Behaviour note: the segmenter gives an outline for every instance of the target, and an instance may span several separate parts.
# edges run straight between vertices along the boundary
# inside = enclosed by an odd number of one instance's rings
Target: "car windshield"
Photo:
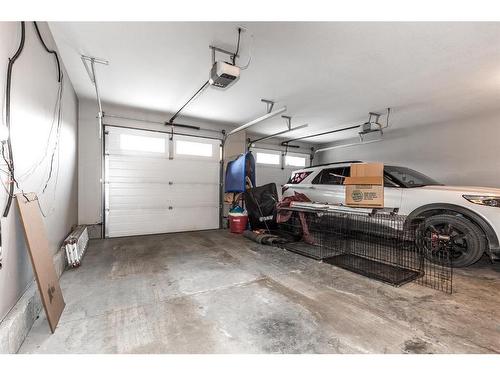
[[[384,171],[387,177],[402,186],[406,188],[418,187],[432,185],[443,185],[425,175],[421,173],[406,167],[390,166],[384,166]]]

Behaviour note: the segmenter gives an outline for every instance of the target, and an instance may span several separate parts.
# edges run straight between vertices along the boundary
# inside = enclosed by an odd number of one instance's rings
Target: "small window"
[[[305,167],[306,165],[306,157],[298,156],[294,156],[286,155],[285,160],[285,164],[286,166],[301,167]]]
[[[181,155],[199,156],[204,157],[212,157],[213,153],[213,149],[212,144],[206,143],[177,140],[176,143],[176,154]]]
[[[129,134],[120,134],[120,149],[123,150],[158,153],[165,153],[165,149],[166,143],[164,138],[153,137],[133,135]]]
[[[279,165],[280,163],[280,155],[278,154],[265,153],[261,152],[257,152],[257,156],[256,161],[259,164],[275,165]]]
[[[312,182],[313,184],[332,185],[343,185],[344,179],[350,175],[350,167],[340,167],[338,168],[334,168],[326,169],[322,170],[318,176],[316,176]]]

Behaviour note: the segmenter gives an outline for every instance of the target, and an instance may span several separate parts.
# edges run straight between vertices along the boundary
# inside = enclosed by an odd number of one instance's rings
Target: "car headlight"
[[[473,203],[492,207],[500,207],[500,196],[495,196],[473,195],[463,195],[463,198]]]

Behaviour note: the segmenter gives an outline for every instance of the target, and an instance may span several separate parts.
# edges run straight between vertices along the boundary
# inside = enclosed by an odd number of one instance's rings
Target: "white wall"
[[[500,153],[499,149],[500,129],[500,112],[451,122],[422,125],[412,127],[407,124],[403,127],[399,128],[397,124],[386,131],[383,141],[375,143],[341,148],[319,153],[315,164],[347,160],[380,161],[397,165],[407,166],[422,172],[445,184],[458,185],[476,185],[492,187],[500,187]],[[357,142],[357,138],[341,142],[346,143]]]
[[[11,105],[11,134],[16,173],[22,188],[27,192],[35,191],[39,194],[40,203],[47,215],[44,221],[51,251],[55,253],[73,225],[77,223],[77,114],[78,102],[71,83],[66,75],[64,88],[63,107],[63,122],[61,130],[59,151],[55,160],[55,172],[59,161],[59,173],[54,175],[45,193],[41,194],[44,183],[47,177],[51,151],[48,158],[43,159],[51,126],[58,85],[54,56],[47,53],[39,42],[32,23],[28,22],[26,26],[26,42],[22,53],[13,68]],[[14,200],[8,218],[1,218],[2,252],[2,268],[0,272],[0,319],[1,321],[16,302],[33,279],[32,267],[26,249],[23,230],[18,217],[17,206]],[[21,33],[20,22],[0,22],[0,103],[5,104],[5,92],[7,61],[15,52],[18,46]],[[56,47],[46,23],[39,23],[39,28],[50,49]],[[31,176],[22,177],[23,173],[42,159],[42,162]],[[3,188],[0,191],[0,206],[3,213],[7,195]],[[6,175],[2,172],[2,182],[6,184]],[[1,161],[1,169],[6,170],[5,162]],[[2,116],[3,124],[6,119]]]

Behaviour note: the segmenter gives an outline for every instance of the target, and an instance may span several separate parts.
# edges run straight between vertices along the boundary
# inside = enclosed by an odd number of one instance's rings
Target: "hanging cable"
[[[62,124],[62,107],[64,83],[64,76],[61,70],[58,53],[54,50],[49,49],[42,37],[37,24],[35,20],[33,23],[40,42],[46,51],[46,52],[55,56],[58,72],[58,80],[59,84],[58,95],[56,103],[57,113],[57,119],[56,136],[50,160],[48,175],[42,190],[42,195],[46,190],[52,177],[54,169],[54,163],[56,152],[58,156],[57,161],[57,165],[56,178],[54,186],[54,201],[56,192],[59,169],[59,148],[60,132]],[[38,200],[38,204],[43,216],[46,217],[47,215],[42,208]],[[53,211],[53,206],[49,212],[49,213]],[[52,132],[52,126],[49,136]]]
[[[249,54],[248,60],[246,64],[242,66],[239,66],[241,70],[245,70],[249,67],[252,60],[252,51],[254,40],[254,36],[252,33],[250,36],[250,41],[248,49],[248,56]]]
[[[240,45],[241,34],[242,28],[240,27],[238,27],[238,31],[237,44],[236,50],[234,54],[233,54],[231,58],[232,58],[232,64],[234,67],[236,60],[237,56],[238,56]]]
[[[17,177],[20,182],[30,177],[45,160],[49,154],[49,150],[51,143],[52,135],[54,132],[54,128],[56,128],[56,137],[59,132],[59,128],[61,124],[59,115],[62,98],[62,92],[63,83],[59,84],[59,88],[56,96],[56,100],[53,111],[51,126],[47,139],[44,154],[38,162],[33,163],[33,165],[23,173]],[[62,76],[62,81],[64,81],[64,76]]]
[[[21,39],[18,48],[13,57],[8,60],[6,87],[6,97],[5,104],[6,102],[5,116],[6,126],[9,132],[9,135],[6,141],[2,143],[2,156],[8,168],[10,174],[9,189],[9,193],[6,205],[3,213],[3,217],[7,217],[11,207],[14,191],[14,182],[19,187],[19,185],[15,178],[14,169],[14,163],[10,133],[11,121],[10,117],[11,113],[11,95],[12,71],[14,64],[24,49],[25,39],[25,22],[21,21]],[[8,160],[5,154],[5,144],[7,145],[8,153]]]
[[[49,53],[54,55],[56,59],[58,74],[58,82],[61,82],[62,78],[62,74],[60,66],[59,58],[57,52],[54,50],[49,49],[43,39],[40,32],[36,21],[33,21],[34,26],[39,39],[45,50]]]
[[[55,154],[58,149],[60,136],[60,132],[62,121],[62,107],[63,85],[63,77],[61,77],[61,81],[60,82],[61,86],[59,92],[59,104],[58,117],[57,124],[58,122],[57,129],[56,138],[50,161],[50,167],[48,176],[42,191],[42,193],[45,193],[45,189],[46,190],[52,176],[54,160]]]
[[[9,213],[14,195],[14,187],[20,190],[25,199],[29,201],[15,176],[14,162],[10,132],[11,124],[11,99],[12,73],[13,65],[23,50],[25,42],[25,22],[21,22],[21,39],[20,44],[14,56],[10,58],[7,71],[6,94],[6,108],[5,110],[6,126],[9,131],[9,135],[6,141],[2,143],[1,155],[8,167],[9,181],[8,199],[2,216],[6,217]],[[54,114],[45,154],[39,162],[22,176],[30,176],[46,157],[55,122],[57,122],[56,138],[50,161],[49,173],[43,187],[42,193],[45,192],[53,174],[55,155],[59,148],[60,131],[62,122],[62,104],[64,77],[62,72],[58,53],[54,50],[49,49],[42,37],[36,22],[33,22],[39,41],[47,52],[55,56],[57,67],[57,78],[59,85],[56,101],[54,109]],[[56,177],[58,176],[59,168],[59,157],[58,157]],[[47,217],[39,204],[43,217]],[[6,156],[6,147],[8,154]],[[57,113],[57,121],[55,119]],[[55,195],[55,187],[54,189],[54,197]]]

